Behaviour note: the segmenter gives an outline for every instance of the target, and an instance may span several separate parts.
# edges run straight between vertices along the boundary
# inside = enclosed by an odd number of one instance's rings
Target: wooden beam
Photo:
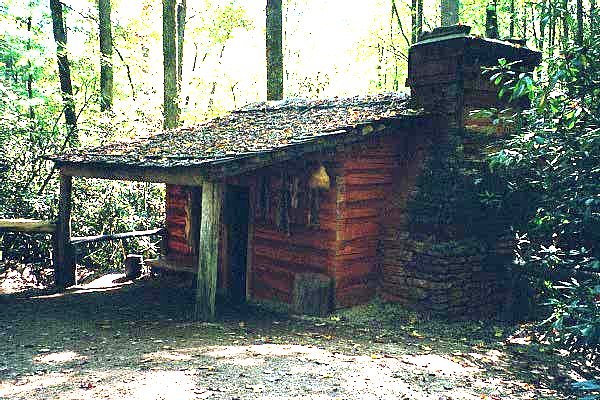
[[[72,176],[103,179],[159,183],[166,183],[178,185],[201,186],[204,180],[202,169],[197,167],[178,167],[168,168],[121,166],[117,165],[113,166],[100,164],[87,164],[83,165],[72,163],[61,163],[60,168],[61,174]]]
[[[73,245],[78,244],[90,243],[107,241],[114,240],[119,240],[128,238],[149,236],[156,235],[163,235],[165,228],[158,228],[156,229],[141,231],[135,231],[122,233],[101,235],[90,236],[84,237],[76,237],[72,238],[71,242]]]
[[[0,219],[0,232],[4,231],[13,232],[40,233],[54,233],[56,230],[56,224],[49,221],[28,219]]]
[[[55,272],[55,284],[60,288],[65,288],[76,284],[76,266],[71,242],[71,238],[72,180],[71,176],[60,174],[60,190],[57,231],[56,232],[56,262],[54,266]]]
[[[224,184],[220,182],[205,182],[202,188],[202,205],[198,262],[197,284],[196,289],[195,320],[211,321],[215,319],[216,313],[215,301],[217,285],[217,278],[219,251],[219,239],[221,227],[221,213],[224,194]]]

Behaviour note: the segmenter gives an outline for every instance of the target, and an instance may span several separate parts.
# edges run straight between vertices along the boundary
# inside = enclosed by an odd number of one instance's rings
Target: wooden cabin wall
[[[287,163],[284,168],[271,168],[260,171],[253,177],[255,184],[251,185],[255,199],[254,232],[252,240],[252,254],[250,284],[250,294],[253,299],[273,300],[287,303],[291,303],[294,281],[296,273],[311,272],[332,276],[336,252],[336,181],[332,179],[330,190],[311,194],[319,196],[319,224],[310,226],[308,216],[308,210],[311,193],[308,187],[308,179],[311,171],[318,167],[318,163],[314,161],[296,163]],[[298,206],[290,208],[289,213],[290,220],[289,229],[279,225],[277,220],[281,210],[282,192],[282,182],[296,179],[298,186],[297,197]],[[268,203],[261,202],[260,197],[265,185],[268,189]],[[335,171],[335,164],[325,161],[328,173],[332,176]]]
[[[339,155],[341,175],[338,180],[340,184],[338,190],[338,227],[335,276],[336,308],[345,307],[364,303],[373,298],[381,279],[381,242],[383,237],[388,195],[392,189],[393,178],[404,152],[405,134],[387,137],[358,146],[351,150]]]
[[[195,257],[193,245],[192,241],[193,237],[191,230],[192,229],[191,214],[192,206],[191,202],[192,194],[192,187],[167,184],[166,187],[166,227],[168,231],[167,246],[167,251],[168,255],[174,258],[180,258]]]
[[[398,134],[369,141],[327,157],[319,156],[307,157],[304,161],[266,168],[241,177],[228,179],[227,184],[249,187],[253,202],[252,213],[250,268],[248,282],[250,298],[291,303],[295,276],[299,273],[310,272],[325,274],[333,279],[336,309],[366,302],[373,298],[381,282],[382,260],[382,243],[387,237],[389,225],[385,220],[395,216],[390,198],[396,177],[405,175],[400,170],[405,164],[408,134]],[[196,258],[189,239],[192,189],[187,187],[167,185],[167,226],[169,230],[168,245],[169,257]],[[319,195],[318,224],[310,225],[308,214],[311,192],[308,186],[309,177],[321,164],[325,166],[331,182],[329,190],[312,191],[312,195]],[[284,181],[288,183],[297,179],[297,207],[289,208],[289,228],[280,225],[278,220],[280,215]],[[226,287],[228,278],[227,261],[223,257],[227,245],[225,241],[227,227],[222,225],[221,256],[219,262],[219,288]],[[260,200],[265,184],[268,189],[267,204]]]

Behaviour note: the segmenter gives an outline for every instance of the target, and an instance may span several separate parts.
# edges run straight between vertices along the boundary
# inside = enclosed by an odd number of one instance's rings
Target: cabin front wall
[[[251,198],[248,254],[247,295],[252,299],[292,303],[295,276],[300,273],[321,273],[333,279],[334,307],[339,308],[367,302],[375,295],[381,279],[384,220],[389,213],[389,194],[392,188],[394,174],[404,158],[408,133],[399,133],[368,140],[357,145],[329,154],[310,155],[302,160],[262,169],[243,176],[227,179],[226,184],[247,187]],[[195,266],[197,236],[191,234],[199,228],[198,205],[193,206],[194,199],[201,199],[193,188],[167,185],[167,200],[168,256],[190,261]],[[224,221],[221,232],[221,255],[219,259],[218,287],[227,291],[228,279],[236,279],[227,272],[226,248],[236,244],[226,242],[228,225]],[[310,189],[309,184],[310,176],[323,165],[330,180],[329,189]]]

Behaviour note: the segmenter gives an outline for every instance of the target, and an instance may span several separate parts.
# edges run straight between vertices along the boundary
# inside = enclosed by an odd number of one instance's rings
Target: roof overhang
[[[349,146],[380,136],[404,133],[405,134],[416,128],[423,128],[436,122],[435,114],[419,114],[400,118],[391,118],[359,124],[351,128],[351,131],[345,130],[329,132],[294,142],[271,150],[252,153],[241,154],[217,159],[207,160],[188,161],[188,165],[182,165],[165,167],[158,165],[147,164],[143,165],[131,165],[127,163],[114,162],[74,162],[57,159],[53,160],[62,174],[75,177],[81,177],[105,179],[175,184],[179,185],[200,186],[206,181],[218,181],[230,177],[250,173],[256,170],[287,161],[300,158],[312,153],[339,151]],[[412,132],[420,133],[420,129]]]

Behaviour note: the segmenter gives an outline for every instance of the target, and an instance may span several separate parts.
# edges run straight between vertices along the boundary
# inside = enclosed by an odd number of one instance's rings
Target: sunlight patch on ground
[[[72,351],[64,351],[60,352],[39,355],[33,359],[34,363],[43,364],[65,363],[76,360],[83,360],[88,358]]]
[[[197,399],[195,379],[192,374],[181,371],[158,371],[152,370],[142,373],[119,370],[107,375],[101,375],[95,374],[88,377],[71,382],[72,388],[69,392],[61,394],[60,399],[70,400],[116,398],[132,400],[147,400],[151,399],[174,400],[188,400]]]
[[[76,294],[100,292],[105,292],[114,291],[120,289],[124,286],[132,284],[134,282],[129,280],[124,282],[114,282],[121,279],[125,276],[122,274],[107,274],[98,278],[93,281],[83,285],[77,285],[70,288],[67,291],[48,295],[32,296],[33,299],[46,299],[62,297],[71,294]]]
[[[480,371],[480,369],[465,363],[460,363],[458,359],[456,361],[448,359],[442,356],[433,354],[423,354],[425,355],[407,356],[402,358],[404,362],[414,365],[418,367],[434,373],[439,373],[449,375],[461,375],[459,376],[471,375]]]
[[[232,357],[256,356],[271,357],[296,356],[301,355],[319,358],[332,355],[331,353],[315,347],[310,346],[296,345],[265,344],[263,345],[237,346],[221,346],[211,347],[204,355],[217,358]]]
[[[158,361],[162,360],[173,361],[188,361],[192,359],[191,355],[183,354],[178,352],[160,351],[155,353],[144,354],[142,358],[142,362]]]
[[[68,382],[68,377],[63,374],[51,374],[43,376],[30,376],[19,379],[15,381],[0,381],[0,398],[12,398],[16,396],[38,391],[47,388],[62,385]]]

